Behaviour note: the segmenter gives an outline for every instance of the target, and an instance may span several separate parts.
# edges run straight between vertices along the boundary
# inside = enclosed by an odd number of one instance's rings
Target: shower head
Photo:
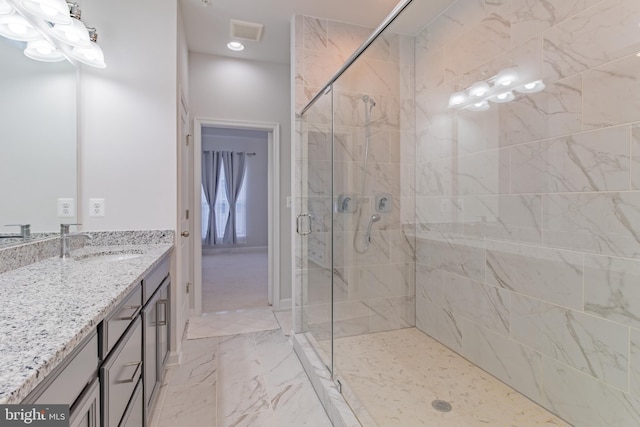
[[[381,218],[381,217],[378,213],[371,215],[371,220],[370,218],[371,223],[373,223],[378,222]]]
[[[368,95],[363,95],[362,99],[365,104],[370,104],[372,108],[373,107],[376,106],[376,103],[373,98],[372,98]]]

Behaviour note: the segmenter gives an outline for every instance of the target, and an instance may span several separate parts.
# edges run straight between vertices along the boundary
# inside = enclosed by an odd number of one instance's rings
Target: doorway
[[[195,223],[201,225],[203,239],[194,239],[194,302],[191,313],[198,314],[238,309],[279,308],[279,275],[277,257],[279,250],[278,202],[279,160],[279,126],[275,124],[221,121],[195,118],[194,123],[194,167]],[[224,190],[216,192],[219,196],[210,197],[203,189],[202,178],[206,171],[203,167],[203,160],[223,151],[241,155],[246,166],[242,187],[238,187],[239,197],[235,202],[237,217],[233,220],[237,239],[230,240],[224,233],[230,208]],[[218,225],[212,225],[207,219],[212,209],[216,213],[212,220]],[[226,176],[223,170],[218,176]]]

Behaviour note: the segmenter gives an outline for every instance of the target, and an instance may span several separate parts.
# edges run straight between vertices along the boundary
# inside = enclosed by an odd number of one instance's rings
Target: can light
[[[244,50],[245,46],[240,42],[234,41],[230,41],[232,42],[227,43],[227,48],[233,51],[240,51]]]

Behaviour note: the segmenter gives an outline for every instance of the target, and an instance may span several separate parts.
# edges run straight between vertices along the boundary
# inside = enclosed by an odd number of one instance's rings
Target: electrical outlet
[[[57,217],[75,217],[75,202],[73,198],[57,198]]]
[[[89,217],[105,217],[105,199],[101,198],[90,198],[89,201]]]

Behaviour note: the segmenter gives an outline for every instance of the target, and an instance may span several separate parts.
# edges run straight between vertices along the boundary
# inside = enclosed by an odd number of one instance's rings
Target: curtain
[[[229,216],[226,224],[223,241],[226,244],[234,244],[239,243],[236,228],[236,204],[242,185],[246,169],[246,153],[239,153],[227,151],[221,152],[222,162],[224,166],[225,179],[226,183],[225,189],[229,206]]]
[[[209,210],[208,225],[204,242],[208,245],[214,245],[218,242],[216,230],[216,222],[215,205],[217,196],[217,192],[220,179],[220,168],[222,159],[221,152],[215,151],[204,151],[202,157],[202,185]]]

